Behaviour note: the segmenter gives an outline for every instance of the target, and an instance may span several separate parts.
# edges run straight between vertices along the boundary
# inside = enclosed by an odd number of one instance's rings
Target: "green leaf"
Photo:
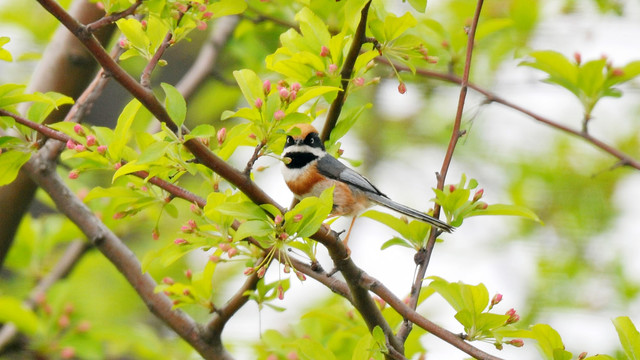
[[[10,39],[9,37],[2,36],[1,38],[0,36],[0,60],[6,61],[8,62],[12,62],[13,60],[11,53],[7,50],[2,47],[11,40]]]
[[[640,334],[630,319],[625,316],[614,318],[612,321],[615,327],[625,354],[629,360],[640,360]]]
[[[530,209],[520,206],[516,205],[500,204],[491,204],[485,210],[477,209],[472,211],[466,216],[471,217],[471,216],[488,215],[501,215],[518,216],[530,219],[537,222],[542,223],[541,219],[532,211]]]
[[[325,23],[306,6],[295,15],[295,20],[299,22],[300,26],[300,30],[303,36],[308,49],[312,51],[317,49],[319,52],[321,46],[328,46],[330,41],[331,36]]]
[[[149,165],[147,164],[138,164],[136,160],[127,163],[119,168],[114,174],[112,178],[112,183],[116,181],[115,180],[124,175],[130,174],[139,171],[145,171],[149,170]]]
[[[530,53],[529,56],[535,60],[533,61],[524,61],[519,64],[522,65],[529,66],[544,71],[549,75],[548,82],[552,82],[561,85],[579,97],[580,97],[580,93],[578,85],[578,66],[569,61],[565,56],[558,52],[548,50],[546,51],[538,51]]]
[[[141,51],[145,54],[148,54],[150,46],[150,41],[141,24],[137,19],[133,18],[128,18],[126,19],[120,19],[116,21],[116,25],[134,47]]]
[[[270,222],[262,220],[248,220],[240,225],[233,236],[235,241],[244,239],[248,237],[263,238],[268,236],[274,233],[274,229]]]
[[[29,335],[33,335],[38,329],[40,325],[38,318],[34,312],[23,305],[21,301],[13,297],[7,296],[0,296],[0,323],[12,323],[23,333]]]
[[[108,152],[113,159],[120,159],[122,156],[123,150],[129,139],[131,126],[137,114],[141,107],[141,103],[137,99],[133,99],[127,104],[118,118],[114,134],[114,140],[108,147]]]
[[[217,18],[225,16],[238,14],[242,13],[246,10],[247,6],[246,1],[230,0],[222,0],[212,4],[209,9],[213,14],[213,18]]]
[[[397,232],[404,238],[409,238],[410,236],[408,224],[402,220],[388,213],[382,212],[375,210],[369,210],[362,214],[361,216],[367,217],[379,222],[389,227]]]
[[[414,247],[411,243],[406,240],[402,238],[396,237],[393,238],[387,241],[381,246],[381,250],[383,250],[389,247],[397,245],[413,249]]]
[[[18,174],[21,167],[30,159],[31,155],[32,154],[24,152],[18,151],[7,151],[0,154],[0,169],[3,169],[0,172],[0,186],[6,185],[14,181]]]
[[[312,99],[330,92],[337,92],[342,90],[338,87],[328,86],[315,86],[305,89],[304,91],[300,91],[298,95],[294,101],[290,103],[289,107],[286,109],[286,113],[288,114],[292,113],[298,109],[302,105],[308,101]]]
[[[223,203],[216,207],[216,210],[222,214],[240,219],[249,220],[261,220],[266,221],[268,217],[262,208],[252,202],[246,201],[241,202],[227,202]]]
[[[260,98],[264,101],[263,83],[254,71],[247,69],[242,70],[233,71],[233,75],[240,88],[243,95],[248,103],[248,104],[253,105],[256,99]]]
[[[427,0],[408,0],[409,4],[417,11],[421,13],[425,13],[427,5]]]
[[[390,14],[384,19],[384,27],[385,41],[389,42],[397,38],[410,28],[416,26],[417,22],[415,18],[408,12],[400,17]]]
[[[320,197],[308,197],[303,199],[292,209],[286,213],[284,217],[285,223],[285,231],[291,235],[297,234],[297,236],[305,238],[315,234],[332,210],[333,200],[333,187],[324,190]],[[295,215],[300,215],[303,217],[299,220],[296,220]]]
[[[161,83],[161,86],[165,93],[165,107],[170,117],[179,128],[181,127],[184,122],[186,115],[187,108],[185,99],[179,91],[173,86],[167,83]]]
[[[299,352],[299,355],[304,359],[313,359],[334,360],[336,359],[335,355],[327,349],[320,343],[310,338],[301,338],[296,340],[295,344]]]

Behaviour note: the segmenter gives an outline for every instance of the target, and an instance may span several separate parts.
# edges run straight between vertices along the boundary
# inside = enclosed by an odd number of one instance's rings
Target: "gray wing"
[[[317,168],[320,173],[325,176],[332,179],[338,180],[368,193],[372,193],[381,196],[385,197],[387,196],[380,191],[368,180],[366,178],[355,171],[349,168],[341,162],[332,156],[327,154],[318,160],[317,164]]]

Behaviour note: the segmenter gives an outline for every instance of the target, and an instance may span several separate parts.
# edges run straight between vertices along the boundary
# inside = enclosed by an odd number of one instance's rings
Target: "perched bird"
[[[357,214],[369,207],[374,203],[381,205],[413,218],[420,220],[447,232],[452,232],[455,228],[438,219],[419,211],[393,201],[374,186],[370,181],[335,158],[327,153],[317,130],[310,124],[300,124],[293,127],[299,129],[301,133],[287,136],[282,156],[288,158],[282,170],[285,182],[297,198],[301,199],[311,196],[318,196],[326,189],[334,185],[333,209],[331,214],[335,216],[345,215],[354,216],[344,241],[347,242]]]

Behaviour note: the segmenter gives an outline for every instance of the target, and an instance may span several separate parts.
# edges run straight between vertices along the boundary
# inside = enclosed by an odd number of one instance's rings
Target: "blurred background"
[[[619,354],[620,345],[611,319],[624,314],[640,325],[640,247],[640,172],[616,166],[616,160],[578,138],[560,132],[500,104],[486,104],[484,97],[470,90],[462,122],[466,133],[457,146],[447,183],[457,183],[463,174],[478,181],[487,203],[517,204],[532,209],[545,223],[497,216],[468,218],[455,233],[441,236],[426,274],[469,284],[484,283],[491,294],[502,293],[505,299],[494,310],[499,313],[515,307],[525,324],[548,323],[560,333],[569,352]],[[471,74],[472,82],[526,109],[570,127],[580,129],[584,111],[575,96],[563,88],[542,82],[545,73],[519,64],[531,50],[555,50],[572,59],[579,52],[583,62],[605,56],[617,67],[640,58],[640,2],[631,0],[548,0],[542,1],[506,0],[485,2],[481,20],[508,19],[501,27],[478,39]],[[357,169],[394,200],[422,210],[428,210],[454,119],[459,90],[458,86],[402,72],[408,91],[401,95],[391,69],[380,64],[364,77],[369,81],[379,77],[379,84],[365,87],[351,94],[344,110],[372,103],[343,142],[344,157],[362,162]],[[70,276],[50,290],[47,301],[60,309],[72,303],[75,322],[89,321],[101,341],[114,340],[108,346],[110,354],[134,354],[138,358],[179,358],[189,349],[169,332],[162,329],[113,267],[98,253],[91,249]],[[219,121],[221,112],[245,106],[230,72],[247,67],[276,82],[279,76],[266,70],[263,59],[278,47],[278,35],[287,29],[271,21],[255,21],[263,3],[249,1],[255,12],[248,11],[221,55],[217,69],[188,101],[187,126],[209,123],[218,128],[234,124]],[[62,244],[80,237],[78,230],[55,214],[43,193],[37,196],[38,216],[25,219],[0,276],[0,294],[26,294],[36,280],[54,264]],[[253,359],[252,345],[267,328],[287,332],[311,308],[334,302],[326,288],[310,280],[301,283],[292,277],[292,288],[286,293],[283,313],[248,303],[228,325],[225,338],[239,358]],[[14,63],[0,62],[0,83],[27,83],[57,24],[34,2],[6,1],[0,4],[0,35],[12,38],[5,48],[14,55]],[[395,233],[371,219],[358,219],[349,243],[354,261],[402,298],[409,292],[414,273],[413,250],[397,247],[379,249]],[[640,159],[640,83],[636,80],[620,86],[622,98],[604,98],[594,108],[590,134]],[[422,67],[461,74],[460,27],[470,20],[476,2],[457,0],[430,0],[425,17],[442,23],[450,39],[430,38],[436,46],[427,48],[439,61]],[[177,220],[153,211],[125,221],[106,219],[139,255],[173,240],[189,215],[188,204],[176,203],[183,215]],[[208,33],[194,30],[190,42],[182,42],[167,53],[168,65],[155,73],[153,82],[176,83],[191,65]],[[87,123],[112,126],[129,97],[112,81],[91,112]],[[289,204],[292,197],[282,180],[278,160],[263,158],[256,164],[267,169],[256,174],[256,182],[281,204]],[[454,310],[434,295],[419,308],[423,315],[455,333],[464,330],[453,318]],[[185,268],[202,269],[207,256],[186,258],[165,269],[155,264],[149,269],[157,281],[168,275],[181,279]],[[244,265],[240,262],[215,276],[214,286],[222,299],[235,291]],[[423,338],[430,359],[465,359],[465,355],[431,335]],[[521,349],[507,347],[497,355],[507,359],[540,359],[533,341]],[[286,4],[271,14],[292,23],[299,4]],[[240,148],[231,159],[241,169],[254,149]],[[331,25],[330,9],[311,3],[311,8]],[[136,75],[145,64],[133,58],[122,63]],[[404,3],[387,1],[398,15],[411,9]],[[193,182],[194,191],[206,195],[208,184]],[[335,230],[348,228],[349,219],[341,219],[332,225]],[[151,241],[151,230],[159,222],[160,240]],[[207,319],[204,310],[186,308],[197,318]],[[274,266],[267,274],[267,281],[280,277]],[[328,256],[320,256],[324,268],[332,268]],[[479,344],[481,348],[496,354],[491,344]],[[94,183],[105,182],[103,174],[95,174]],[[322,127],[322,117],[313,124]]]

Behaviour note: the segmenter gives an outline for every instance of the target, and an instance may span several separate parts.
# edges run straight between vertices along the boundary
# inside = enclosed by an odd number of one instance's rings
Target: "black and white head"
[[[291,160],[285,163],[285,166],[290,169],[299,169],[320,158],[326,154],[324,145],[320,138],[317,130],[311,124],[301,124],[293,126],[290,132],[292,134],[287,136],[284,149],[282,156]]]

